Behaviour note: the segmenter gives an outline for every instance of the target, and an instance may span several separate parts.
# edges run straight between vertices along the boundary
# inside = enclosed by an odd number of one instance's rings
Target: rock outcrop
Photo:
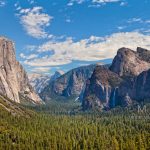
[[[29,83],[28,77],[25,71],[20,63],[16,60],[15,53],[14,43],[6,38],[2,37],[0,37],[0,94],[7,96],[10,99],[16,102],[20,103],[20,96],[28,99],[35,103],[40,103],[42,102],[38,95],[35,93],[32,87]]]
[[[150,63],[150,51],[146,49],[139,47],[137,49],[138,56],[141,57],[139,58],[145,61]]]
[[[110,65],[110,70],[113,72],[117,73],[120,76],[136,76],[140,74],[140,73],[149,69],[150,67],[149,59],[147,59],[143,56],[145,55],[147,51],[144,48],[144,52],[143,50],[140,49],[142,48],[137,48],[137,52],[127,48],[122,48],[118,50],[117,54],[114,59],[111,66]]]

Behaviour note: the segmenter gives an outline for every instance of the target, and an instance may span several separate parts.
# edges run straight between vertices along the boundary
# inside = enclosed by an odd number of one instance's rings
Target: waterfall
[[[79,98],[78,96],[75,100],[75,102],[79,100]]]
[[[86,84],[84,84],[82,88],[82,91],[80,92],[80,96],[79,94],[78,100],[82,101],[83,99],[86,87]]]
[[[113,92],[112,99],[112,107],[115,107],[116,103],[116,92],[117,88],[115,88]]]

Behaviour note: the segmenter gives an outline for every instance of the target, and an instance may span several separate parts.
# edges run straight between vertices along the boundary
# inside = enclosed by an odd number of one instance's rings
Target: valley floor
[[[123,110],[122,111],[118,109],[112,111],[101,113],[92,112],[82,113],[63,115],[57,112],[48,114],[43,112],[33,113],[30,110],[30,117],[19,117],[17,116],[15,117],[0,107],[0,150],[150,150],[150,130],[149,106],[146,113],[139,113],[135,111]]]

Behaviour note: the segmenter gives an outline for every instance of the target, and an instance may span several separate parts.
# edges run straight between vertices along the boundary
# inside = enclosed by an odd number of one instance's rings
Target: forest
[[[69,111],[68,110],[69,105],[61,104],[59,106],[57,102],[57,107],[55,104],[45,107],[35,107],[25,108],[28,115],[24,116],[13,116],[2,108],[0,106],[0,150],[150,150],[150,120],[149,116],[150,108],[148,104],[147,106],[146,112],[138,111],[137,109],[117,108],[110,111],[102,112],[82,112],[77,110],[79,109],[74,109],[75,106],[72,107],[73,112]]]

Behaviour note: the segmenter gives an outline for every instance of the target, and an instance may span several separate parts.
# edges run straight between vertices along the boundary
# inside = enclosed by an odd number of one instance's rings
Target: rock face
[[[84,111],[86,108],[93,108],[96,106],[100,107],[101,108],[105,108],[114,107],[118,104],[116,104],[117,93],[118,87],[122,81],[122,80],[117,74],[110,71],[109,69],[102,66],[97,66],[94,71],[92,76],[88,81],[87,79],[86,87],[83,99],[83,107]]]
[[[124,80],[124,82],[119,88],[118,94],[118,98],[120,102],[121,105],[126,106],[130,105],[132,102],[132,100],[134,100],[138,102],[140,102],[144,100],[146,100],[150,101],[150,69],[141,73],[137,76],[136,76],[131,80],[132,79],[128,80]]]
[[[7,97],[16,102],[20,103],[20,96],[23,97],[30,99],[32,102],[36,103],[40,103],[42,102],[38,95],[35,93],[31,85],[29,84],[28,77],[25,71],[21,65],[18,61],[16,61],[14,44],[13,42],[3,37],[0,37],[0,94],[7,96]]]
[[[91,66],[86,66],[77,68],[70,71],[66,73],[54,81],[49,84],[43,91],[40,95],[44,100],[49,100],[53,97],[60,96],[68,98],[68,97],[75,96],[79,96],[82,90],[87,79],[91,77],[92,74],[95,67],[95,65],[89,65]]]
[[[112,66],[111,64],[110,70],[115,72],[123,78],[123,81],[118,90],[118,98],[121,106],[127,106],[131,104],[131,99],[139,101],[144,95],[145,94],[140,94],[142,89],[139,88],[145,88],[145,84],[143,87],[142,85],[139,81],[143,77],[141,77],[146,70],[147,73],[147,71],[150,67],[150,51],[139,47],[138,46],[137,51],[133,51],[129,49],[125,48],[121,48],[118,52],[116,56],[113,61]],[[120,65],[117,65],[118,64]],[[118,69],[119,68],[121,69]],[[139,95],[141,96],[138,96]]]
[[[87,82],[82,105],[84,110],[89,109],[94,107],[105,108],[112,108],[118,105],[123,106],[127,106],[132,104],[133,100],[136,101],[141,101],[145,99],[150,99],[150,51],[138,47],[136,52],[127,48],[123,48],[119,49],[109,69],[98,67],[94,71],[92,76]]]
[[[111,66],[110,65],[110,69],[111,71],[116,73],[121,76],[136,76],[140,74],[140,73],[149,69],[150,67],[149,59],[145,58],[144,59],[144,55],[147,53],[148,54],[149,50],[148,53],[144,48],[144,52],[141,48],[137,48],[137,52],[134,51],[127,48],[122,48],[118,50],[117,54],[114,59]]]
[[[145,61],[150,63],[150,51],[146,49],[139,47],[137,49],[138,56],[141,57],[139,58]]]
[[[65,73],[62,71],[56,71],[54,75],[50,76],[42,75],[43,74],[39,74],[33,73],[35,74],[29,74],[29,80],[32,86],[36,92],[36,93],[40,94],[44,89],[46,87],[52,82],[54,81],[62,75]]]
[[[135,82],[135,86],[134,86],[136,90],[135,89],[136,93],[136,100],[140,101],[141,100],[149,99],[150,101],[150,69],[147,71],[145,71],[140,74],[136,79]]]

